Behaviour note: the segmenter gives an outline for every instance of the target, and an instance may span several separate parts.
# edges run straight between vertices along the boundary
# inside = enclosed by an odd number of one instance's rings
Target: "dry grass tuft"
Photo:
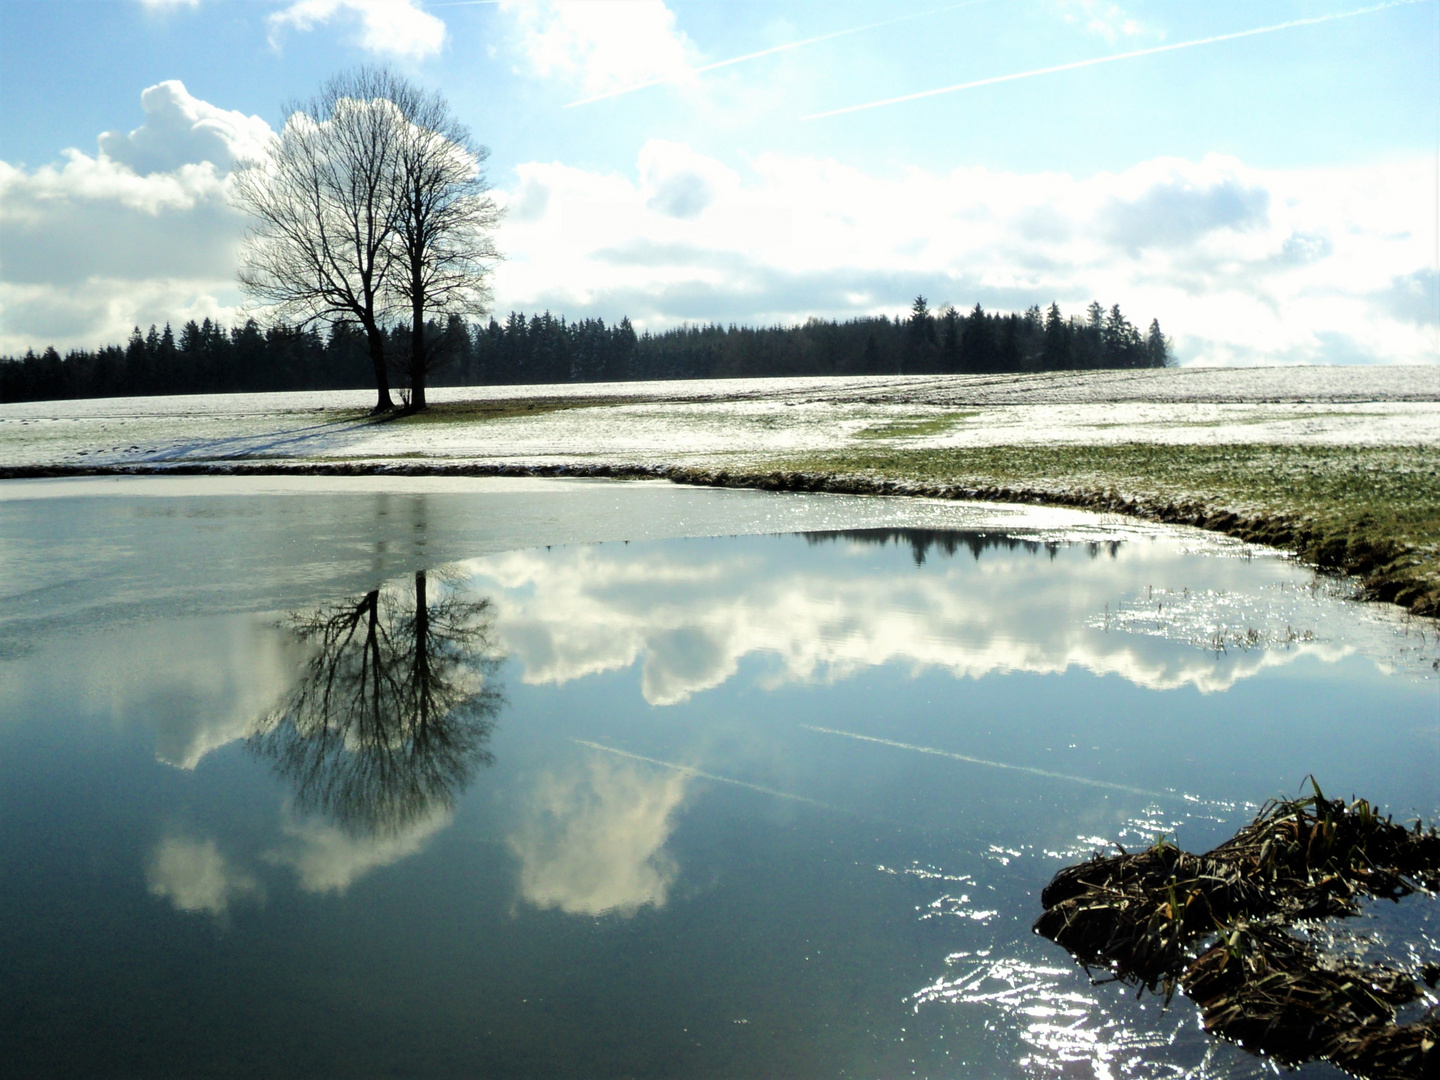
[[[1203,855],[1189,854],[1161,838],[1147,851],[1095,858],[1061,870],[1041,894],[1044,910],[1034,929],[1069,950],[1083,965],[1108,968],[1121,980],[1171,997],[1177,987],[1199,1005],[1205,1030],[1290,1065],[1321,1058],[1369,1080],[1387,1080],[1436,1075],[1440,1067],[1440,1016],[1433,1008],[1412,1025],[1396,1024],[1396,1009],[1423,996],[1414,974],[1330,958],[1286,930],[1300,921],[1356,915],[1361,896],[1398,900],[1417,891],[1440,891],[1440,833],[1400,827],[1364,801],[1326,800],[1316,784],[1313,797],[1268,803],[1252,823],[1226,843]],[[1437,972],[1416,972],[1433,986]]]

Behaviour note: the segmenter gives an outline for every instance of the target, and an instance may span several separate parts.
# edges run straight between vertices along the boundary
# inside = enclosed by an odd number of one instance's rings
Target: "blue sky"
[[[655,329],[684,321],[782,322],[903,310],[916,292],[966,308],[1119,302],[1137,322],[1157,316],[1191,363],[1435,361],[1440,350],[1440,0],[1380,4],[1314,0],[990,0],[879,5],[815,0],[505,0],[493,4],[432,0],[0,0],[0,352],[121,339],[133,323],[241,315],[233,264],[244,222],[224,201],[229,169],[283,123],[282,102],[310,94],[333,72],[379,59],[443,93],[491,152],[490,177],[509,213],[498,240],[508,258],[495,275],[496,306],[632,319]],[[836,111],[995,78],[1003,81],[854,111]]]

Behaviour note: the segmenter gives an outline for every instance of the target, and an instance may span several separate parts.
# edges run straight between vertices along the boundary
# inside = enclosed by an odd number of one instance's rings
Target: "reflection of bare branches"
[[[493,678],[499,659],[493,640],[493,610],[489,599],[469,600],[451,590],[431,602],[425,572],[415,574],[414,591],[386,588],[290,617],[290,629],[314,650],[303,676],[282,706],[269,715],[249,742],[254,752],[272,761],[278,773],[292,784],[297,808],[327,814],[348,830],[359,833],[393,833],[439,806],[448,807],[469,781],[476,767],[494,760],[487,746],[502,698]]]

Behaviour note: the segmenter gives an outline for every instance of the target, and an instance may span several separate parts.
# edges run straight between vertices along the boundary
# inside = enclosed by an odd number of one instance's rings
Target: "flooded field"
[[[1166,835],[1195,852],[1225,840],[1270,797],[1297,794],[1312,773],[1330,795],[1362,794],[1399,819],[1440,817],[1440,648],[1427,624],[1346,599],[1347,587],[1274,554],[1187,529],[1151,529],[1078,512],[597,482],[153,479],[7,485],[0,500],[0,1020],[14,1075],[1237,1077],[1271,1073],[1269,1064],[1203,1035],[1194,1007],[1091,981],[1062,948],[1032,934],[1041,889],[1059,869],[1117,841],[1133,850]],[[1323,933],[1410,968],[1440,961],[1440,914],[1418,897]],[[1342,1075],[1311,1064],[1299,1076]]]

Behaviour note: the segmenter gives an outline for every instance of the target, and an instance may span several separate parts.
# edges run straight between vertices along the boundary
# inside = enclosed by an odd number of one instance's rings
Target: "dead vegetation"
[[[1300,922],[1358,915],[1362,898],[1397,900],[1414,893],[1440,891],[1440,836],[1435,830],[1407,829],[1380,815],[1367,801],[1326,800],[1317,784],[1311,797],[1268,803],[1254,821],[1226,843],[1200,856],[1188,853],[1162,838],[1146,851],[1095,858],[1061,870],[1041,894],[1044,910],[1034,930],[1068,949],[1084,966],[1105,968],[1121,980],[1170,998],[1178,987],[1199,1006],[1206,1031],[1291,1066],[1319,1058],[1369,1080],[1440,1077],[1440,1015],[1433,1006],[1412,1024],[1396,1023],[1397,1008],[1424,998],[1421,981],[1433,987],[1440,973],[1433,964],[1415,973],[1333,957],[1288,931]]]

